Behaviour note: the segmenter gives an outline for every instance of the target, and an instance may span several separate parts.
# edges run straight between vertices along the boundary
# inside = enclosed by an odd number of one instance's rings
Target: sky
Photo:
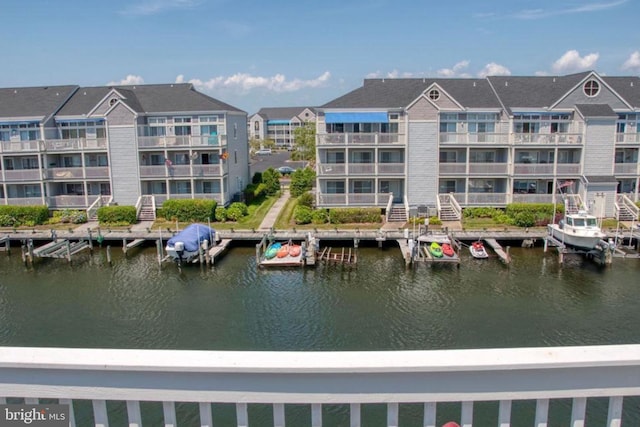
[[[483,77],[487,75],[563,75],[592,69],[604,75],[640,75],[640,0],[497,0],[487,1],[379,0],[267,1],[239,0],[1,0],[0,51],[4,52],[0,67],[0,87],[44,86],[73,84],[88,86],[190,82],[200,91],[252,114],[264,107],[319,106],[362,86],[364,78],[448,77]]]

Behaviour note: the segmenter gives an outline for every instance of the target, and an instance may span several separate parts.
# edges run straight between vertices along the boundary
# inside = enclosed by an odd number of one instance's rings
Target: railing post
[[[59,404],[64,404],[69,406],[69,427],[76,427],[75,416],[74,412],[73,403],[71,399],[59,399]],[[0,399],[0,403],[2,403],[1,401]]]
[[[350,405],[350,427],[360,427],[361,425],[361,405],[357,403],[353,403],[351,404]]]
[[[537,399],[536,403],[535,426],[538,427],[547,427],[548,414],[549,404],[549,399]]]
[[[607,427],[620,427],[621,425],[623,398],[622,396],[613,396],[609,398],[608,416]]]
[[[284,404],[278,403],[277,404],[273,404],[273,415],[274,427],[285,427],[285,419]]]
[[[499,408],[498,425],[500,427],[510,427],[511,412],[512,400],[501,400],[499,404]]]
[[[236,405],[236,409],[237,427],[248,427],[248,421],[247,404],[245,403],[237,403]]]
[[[176,419],[175,406],[175,402],[167,402],[163,402],[163,407],[164,423],[165,427],[177,427]]]
[[[311,427],[322,427],[322,405],[320,404],[312,404],[311,407]]]
[[[108,420],[106,402],[105,400],[92,400],[92,404],[93,408],[95,427],[109,427]]]
[[[387,406],[387,427],[398,427],[398,419],[399,407],[398,403],[388,403]]]
[[[574,398],[572,404],[571,427],[584,427],[585,423],[585,415],[586,411],[587,399],[585,398]]]
[[[473,421],[473,401],[462,401],[461,416],[461,427],[472,427]]]
[[[436,402],[428,402],[424,404],[424,410],[423,427],[436,427]]]
[[[140,427],[142,426],[140,406],[138,401],[127,401],[126,404],[128,417],[129,427]]]
[[[200,402],[199,405],[200,419],[200,423],[201,427],[213,427],[212,417],[211,404],[207,402]]]

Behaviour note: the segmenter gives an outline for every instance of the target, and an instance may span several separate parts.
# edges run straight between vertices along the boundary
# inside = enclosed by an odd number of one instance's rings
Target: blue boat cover
[[[174,246],[176,242],[183,242],[185,251],[192,252],[197,251],[202,241],[207,240],[211,243],[215,238],[215,230],[207,226],[200,224],[191,224],[174,236],[168,240],[168,244]]]

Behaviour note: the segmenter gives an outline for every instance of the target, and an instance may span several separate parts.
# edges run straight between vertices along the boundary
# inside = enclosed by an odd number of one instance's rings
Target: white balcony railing
[[[42,178],[42,173],[40,169],[19,169],[15,170],[5,170],[4,172],[6,181],[40,181]]]
[[[346,205],[346,194],[342,193],[343,194],[335,194],[319,193],[319,200],[321,205]]]
[[[377,167],[379,174],[404,174],[405,168],[404,163],[378,163]]]
[[[86,198],[84,195],[59,195],[57,196],[53,196],[47,197],[47,203],[51,208],[72,207],[87,207]],[[90,204],[94,202],[97,196],[90,196]]]
[[[581,173],[581,165],[577,163],[558,163],[556,169],[556,173],[559,174],[571,174],[576,175]]]
[[[466,163],[439,163],[439,174],[465,174],[467,169]]]
[[[95,166],[91,166],[93,167],[86,167],[85,170],[85,177],[89,179],[100,178],[109,178],[109,167]]]
[[[636,175],[638,172],[638,163],[615,163],[614,168],[614,172],[617,174],[631,174]]]
[[[404,144],[404,135],[395,133],[333,133],[329,134],[317,134],[317,145],[370,145],[393,144]]]
[[[555,133],[551,134],[531,133],[514,133],[512,136],[512,141],[516,144],[532,144],[536,145],[541,144],[582,144],[582,134],[578,133]]]
[[[213,176],[220,176],[222,169],[220,165],[214,164],[193,164],[192,167],[194,177]]]
[[[73,167],[69,168],[50,168],[46,170],[46,175],[49,179],[58,180],[75,179],[84,177],[84,169],[81,167]]]
[[[536,164],[518,163],[514,165],[514,174],[519,175],[552,175],[554,172],[554,164]]]
[[[318,164],[320,175],[344,175],[346,167],[345,164],[323,163]]]
[[[469,174],[507,174],[508,163],[469,163]]]
[[[349,174],[375,174],[375,163],[349,163],[348,166]]]
[[[155,148],[164,147],[168,148],[175,147],[190,147],[188,146],[198,147],[209,146],[213,147],[226,145],[226,135],[220,135],[214,136],[195,136],[191,135],[177,136],[138,136],[138,144],[139,148]]]
[[[513,203],[553,203],[553,194],[522,194],[514,193],[512,196]]]
[[[41,141],[37,140],[27,140],[23,141],[2,141],[0,147],[3,153],[21,152],[25,152],[38,151],[40,146]]]
[[[489,205],[498,204],[498,205],[507,203],[507,193],[470,193],[472,192],[466,194],[466,205]],[[455,196],[458,201],[465,200],[464,193],[461,198],[456,195]]]
[[[75,139],[49,139],[45,140],[45,147],[46,151],[66,151],[86,149],[107,149],[107,142],[106,138],[89,139],[83,138],[77,138]]]
[[[59,399],[59,403],[74,405],[74,399],[91,400],[88,417],[96,425],[106,426],[115,422],[106,401],[126,402],[126,415],[129,425],[143,426],[140,401],[162,403],[164,425],[176,425],[176,402],[198,403],[200,425],[212,425],[211,403],[235,404],[236,426],[248,426],[248,404],[272,405],[273,426],[286,426],[285,405],[303,405],[309,408],[307,424],[317,427],[323,426],[323,405],[349,404],[350,425],[361,425],[362,404],[384,404],[386,426],[403,426],[399,415],[401,404],[421,404],[420,425],[435,427],[439,404],[455,402],[460,404],[459,414],[454,417],[464,426],[472,426],[475,402],[495,402],[498,426],[509,427],[517,414],[519,401],[534,400],[536,404],[534,425],[560,425],[549,412],[550,404],[568,398],[571,403],[570,423],[561,425],[582,426],[586,423],[588,398],[607,398],[608,406],[598,410],[607,417],[607,427],[621,426],[625,398],[640,396],[640,345],[412,351],[350,352],[269,352],[38,348],[0,347],[0,396],[24,399],[30,403],[43,399]],[[71,417],[70,426],[75,427],[75,417]],[[638,411],[632,403],[628,411]]]
[[[165,165],[140,165],[140,177],[165,177],[167,174],[167,170]]]
[[[6,199],[6,204],[9,205],[43,205],[44,203],[43,199],[40,195],[36,197],[11,197]]]
[[[440,133],[439,140],[441,144],[507,144],[509,141],[509,134],[505,133],[463,133],[447,132],[445,133]]]
[[[616,143],[631,143],[635,144],[640,143],[640,133],[617,133],[616,136]]]

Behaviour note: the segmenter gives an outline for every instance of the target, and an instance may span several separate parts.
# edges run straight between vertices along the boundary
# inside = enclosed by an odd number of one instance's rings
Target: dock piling
[[[107,257],[107,261],[111,267],[112,264],[111,255],[111,246],[109,245],[107,245],[106,252]]]

